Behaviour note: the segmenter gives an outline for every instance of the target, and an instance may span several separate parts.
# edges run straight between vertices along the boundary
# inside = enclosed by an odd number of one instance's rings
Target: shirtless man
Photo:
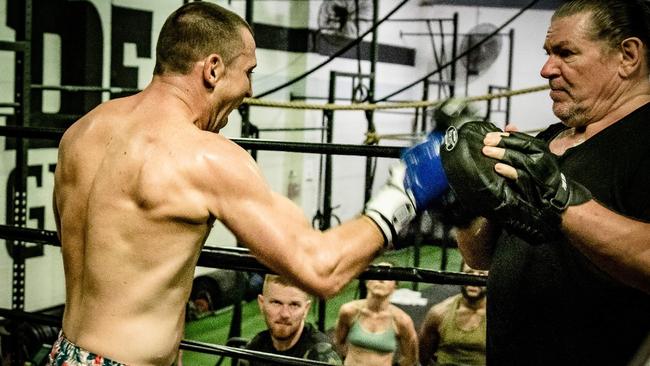
[[[461,293],[450,297],[431,307],[420,329],[419,340],[419,349],[420,360],[423,366],[429,365],[433,360],[435,365],[485,365],[486,331],[486,287],[466,285],[461,287]],[[474,270],[463,263],[463,272],[472,274],[487,275],[487,271]]]
[[[411,156],[410,162],[398,165],[386,186],[367,205],[363,215],[326,232],[314,230],[292,202],[270,190],[250,154],[217,132],[227,123],[228,114],[252,93],[250,74],[256,65],[255,44],[249,25],[237,15],[209,2],[191,2],[180,7],[167,19],[159,35],[153,80],[143,91],[135,95],[102,103],[70,127],[61,140],[54,189],[54,211],[62,247],[66,284],[66,303],[62,332],[51,353],[51,364],[166,365],[173,363],[184,328],[184,307],[187,302],[198,257],[215,219],[220,221],[266,266],[320,297],[330,297],[357,276],[398,230],[415,216],[416,209],[441,192],[417,185],[417,174],[440,166],[433,158]]]

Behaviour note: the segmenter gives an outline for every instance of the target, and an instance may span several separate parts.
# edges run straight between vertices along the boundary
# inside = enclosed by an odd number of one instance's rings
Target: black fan
[[[466,67],[468,75],[478,75],[492,65],[497,58],[501,50],[502,44],[501,35],[497,34],[492,37],[483,43],[477,48],[472,50],[466,57],[463,57],[462,61]],[[474,46],[497,29],[495,25],[488,23],[481,23],[474,27],[466,34],[461,42],[460,52],[463,53]]]
[[[318,14],[318,21],[319,31],[324,34],[345,38],[356,38],[358,34],[365,32],[370,26],[372,19],[372,0],[324,0],[320,7]]]

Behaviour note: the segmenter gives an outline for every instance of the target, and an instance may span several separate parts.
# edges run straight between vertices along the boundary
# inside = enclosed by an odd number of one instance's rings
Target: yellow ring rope
[[[369,104],[371,103],[357,103],[345,105],[329,103],[323,104],[313,104],[302,102],[292,102],[274,101],[265,99],[245,98],[243,102],[251,106],[299,109],[322,110],[365,110],[398,109],[413,108],[432,107],[441,104],[444,100],[428,101],[419,101]],[[458,99],[470,102],[481,101],[518,95],[542,91],[548,89],[549,85],[541,85],[539,86],[516,90],[479,96]]]
[[[384,103],[373,104],[367,103],[356,103],[345,105],[329,103],[323,104],[313,104],[302,102],[290,102],[274,101],[265,99],[245,98],[243,102],[251,106],[314,110],[362,110],[399,109],[411,108],[434,107],[442,104],[445,100]],[[537,92],[549,89],[549,85],[542,85],[528,88],[465,98],[456,98],[463,101],[472,102],[483,101]],[[374,131],[366,133],[364,144],[369,145],[377,144],[382,138],[402,140],[413,140],[416,136],[409,136],[405,134],[383,135],[379,135]]]

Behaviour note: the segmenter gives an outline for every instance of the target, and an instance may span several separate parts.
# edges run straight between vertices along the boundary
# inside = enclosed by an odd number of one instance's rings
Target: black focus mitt
[[[499,223],[507,230],[533,244],[538,244],[556,239],[560,236],[561,214],[568,206],[585,202],[592,197],[588,190],[564,176],[559,169],[556,158],[548,149],[545,142],[521,133],[511,133],[507,136],[503,136],[498,146],[505,149],[505,154],[501,161],[512,166],[517,170],[518,176],[516,180],[507,179],[497,173],[494,168],[498,160],[483,155],[482,151],[485,135],[490,132],[501,132],[497,127],[488,122],[469,122],[457,127],[453,126],[448,129],[445,140],[445,148],[441,150],[441,158],[450,186],[463,206],[469,211]]]
[[[483,216],[501,205],[502,199],[499,192],[504,190],[503,186],[507,184],[506,180],[495,172],[494,167],[498,161],[482,154],[483,140],[486,134],[490,132],[501,132],[493,123],[481,121],[470,121],[450,126],[445,133],[445,143],[441,150],[441,157],[443,165],[450,187],[454,194],[457,204],[460,204],[465,212],[478,216]]]

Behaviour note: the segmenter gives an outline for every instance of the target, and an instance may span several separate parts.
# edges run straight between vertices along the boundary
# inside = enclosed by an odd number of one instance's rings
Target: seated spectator
[[[419,355],[422,366],[433,365],[439,366],[448,365],[486,365],[485,351],[486,347],[486,288],[477,286],[461,286],[461,293],[450,297],[435,305],[429,310],[421,327],[419,337]],[[487,275],[487,271],[476,271],[463,264],[463,272],[475,274]]]
[[[246,349],[305,359],[326,362],[333,365],[341,365],[342,361],[334,349],[329,337],[315,328],[312,324],[304,322],[311,305],[311,299],[309,295],[289,282],[285,278],[268,274],[265,279],[263,286],[262,294],[257,296],[260,310],[264,317],[268,329],[259,333],[247,344]],[[240,360],[238,365],[263,366],[268,364],[261,362]]]
[[[410,366],[417,365],[417,334],[412,320],[409,315],[396,306],[390,303],[390,298],[396,287],[396,281],[384,280],[368,280],[366,285],[367,289],[367,295],[365,299],[351,301],[341,306],[335,331],[335,343],[345,355],[344,365],[351,366],[391,366],[399,345],[399,366]],[[391,265],[388,263],[380,263],[379,265]]]

